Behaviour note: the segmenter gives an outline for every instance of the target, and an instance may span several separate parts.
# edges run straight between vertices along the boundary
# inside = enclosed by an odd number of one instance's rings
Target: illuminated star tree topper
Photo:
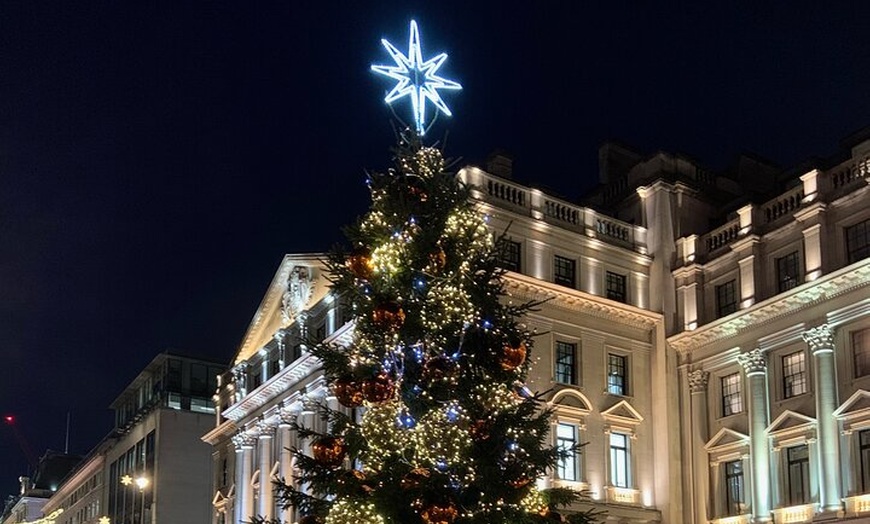
[[[446,60],[448,55],[443,53],[424,61],[422,55],[419,32],[416,22],[412,20],[410,24],[410,34],[408,56],[404,55],[386,39],[382,39],[382,43],[397,65],[371,65],[371,71],[384,75],[397,81],[396,86],[384,97],[387,105],[406,96],[410,97],[417,134],[421,136],[425,133],[426,113],[426,104],[427,100],[446,116],[453,115],[438,92],[439,89],[460,90],[461,86],[459,83],[437,76],[437,72]]]

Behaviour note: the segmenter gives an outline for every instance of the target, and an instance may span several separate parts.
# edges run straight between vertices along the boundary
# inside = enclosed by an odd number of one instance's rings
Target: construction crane
[[[37,464],[37,459],[27,441],[21,433],[17,425],[16,417],[12,414],[8,414],[3,417],[4,422],[10,427],[21,449],[27,460],[30,467],[35,471]]]

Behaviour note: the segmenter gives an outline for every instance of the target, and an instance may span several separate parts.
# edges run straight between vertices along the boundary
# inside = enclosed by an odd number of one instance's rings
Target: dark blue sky
[[[478,163],[497,147],[513,152],[517,179],[549,187],[571,198],[595,185],[599,144],[614,137],[650,153],[659,149],[687,153],[713,168],[723,168],[739,152],[751,151],[788,167],[810,156],[834,154],[841,138],[870,123],[870,6],[867,2],[809,3],[728,2],[724,4],[612,2],[581,6],[576,2],[292,2],[160,2],[6,2],[0,4],[0,354],[5,369],[0,378],[0,414],[16,413],[20,431],[36,453],[63,447],[66,412],[72,412],[72,451],[85,452],[111,429],[108,404],[157,352],[170,348],[229,362],[284,252],[323,251],[340,239],[340,227],[365,210],[364,168],[386,168],[393,137],[382,96],[391,84],[369,73],[369,63],[389,61],[378,40],[385,36],[404,49],[411,17],[420,23],[424,55],[451,54],[441,72],[463,83],[462,93],[447,97],[456,117],[440,121],[431,137],[449,131],[448,153]],[[0,428],[0,494],[12,491],[27,462],[8,426]]]

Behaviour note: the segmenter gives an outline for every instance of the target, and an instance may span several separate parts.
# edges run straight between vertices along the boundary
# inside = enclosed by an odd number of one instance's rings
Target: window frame
[[[853,375],[854,379],[862,378],[870,375],[870,328],[864,328],[852,331],[849,336],[850,346],[852,355]],[[862,339],[860,351],[860,356],[858,350],[859,342],[856,341],[857,337]],[[858,363],[863,361],[863,364]]]
[[[560,340],[556,340],[554,350],[554,381],[560,384],[575,385],[579,385],[578,353],[577,349],[578,347],[577,343]],[[570,348],[570,365],[562,362],[561,348]],[[565,376],[561,371],[567,367],[570,374],[568,381],[561,379]]]
[[[782,293],[799,286],[802,282],[800,266],[800,252],[796,250],[781,257],[775,258],[775,264],[777,292]]]
[[[737,280],[735,278],[714,287],[716,311],[717,318],[722,318],[737,311],[739,301],[737,293]],[[731,301],[726,302],[730,298]]]
[[[781,356],[780,361],[781,365],[782,395],[782,399],[790,399],[808,393],[809,389],[807,370],[807,364],[806,353],[802,350],[798,350]],[[800,356],[800,363],[786,362],[790,359]]]
[[[866,219],[844,228],[844,232],[846,259],[847,266],[870,256],[870,219]],[[863,240],[859,245],[852,245],[854,241]]]
[[[745,473],[743,459],[739,459],[728,461],[723,463],[725,498],[725,510],[727,516],[735,516],[743,514],[746,502],[746,494]],[[735,473],[729,471],[730,467],[735,466],[739,466],[739,472]],[[735,493],[732,487],[737,487],[738,494],[738,498],[733,498]],[[736,486],[732,486],[731,481],[736,479]]]
[[[556,284],[571,288],[576,290],[576,260],[574,259],[558,255],[554,255],[553,260],[553,280]],[[564,274],[560,273],[560,265],[563,272]]]
[[[606,356],[606,389],[608,394],[623,396],[628,396],[629,388],[628,372],[629,368],[628,356],[626,355],[609,351]],[[622,381],[615,381],[610,377],[619,377]],[[615,373],[613,372],[621,369],[621,373]],[[616,363],[621,361],[621,366]]]
[[[507,239],[503,239],[499,259],[502,269],[515,272],[520,273],[522,268],[522,244],[519,242]]]
[[[631,464],[630,435],[619,431],[611,431],[608,436],[609,464],[609,485],[617,488],[628,489],[631,485]],[[622,437],[622,446],[614,446],[614,436]],[[619,461],[614,460],[622,455],[622,467],[620,468]],[[622,476],[622,482],[619,481]]]
[[[742,386],[741,373],[738,371],[733,373],[719,377],[720,381],[720,385],[722,417],[726,417],[743,413],[744,409],[742,395]],[[739,410],[734,410],[734,402],[731,400],[735,398],[736,397]]]
[[[810,454],[808,444],[804,443],[785,448],[785,455],[786,465],[785,470],[786,490],[786,499],[789,506],[801,505],[810,503],[812,497],[810,481],[811,472],[810,467]],[[800,474],[800,486],[800,493],[796,488],[793,476],[793,466],[797,466]],[[793,459],[791,454],[801,447],[805,452],[805,457]],[[798,495],[802,495],[799,499],[798,500]]]
[[[608,299],[623,303],[627,303],[628,299],[628,284],[626,275],[612,271],[605,271],[605,295]]]
[[[564,460],[558,460],[555,469],[556,478],[561,481],[574,482],[582,482],[580,455],[576,451],[571,457]],[[574,423],[558,420],[556,424],[555,439],[555,446],[559,449],[565,449],[575,446],[579,443],[579,438],[580,426]],[[562,437],[559,432],[560,428],[570,428],[572,435],[570,439]],[[568,465],[569,461],[573,474],[571,479],[564,476],[566,468],[562,464]]]

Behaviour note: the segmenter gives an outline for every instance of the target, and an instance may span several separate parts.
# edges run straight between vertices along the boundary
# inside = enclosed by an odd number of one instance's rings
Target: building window
[[[743,412],[741,390],[740,373],[733,373],[720,379],[722,394],[722,411],[724,417]]]
[[[861,474],[861,485],[862,493],[868,493],[870,490],[870,430],[864,430],[859,432],[859,447]]]
[[[800,445],[792,447],[786,449],[787,459],[788,505],[795,505],[804,504],[810,502],[810,491],[809,484],[810,480],[809,469],[809,454],[807,445]]]
[[[782,357],[783,379],[783,397],[787,399],[807,392],[807,387],[805,357],[803,351],[799,351]]]
[[[717,317],[722,317],[737,311],[736,280],[732,280],[721,285],[715,286],[717,313]]]
[[[503,240],[500,253],[501,265],[505,270],[517,272],[521,272],[521,243],[508,240]]]
[[[559,422],[557,426],[556,439],[556,443],[557,449],[566,453],[566,455],[559,458],[557,465],[557,474],[559,479],[571,481],[578,481],[578,456],[575,448],[578,442],[577,429],[576,425]]]
[[[629,488],[629,469],[628,436],[625,434],[613,432],[610,435],[610,467],[611,485],[616,487]]]
[[[845,229],[846,236],[847,256],[849,264],[856,262],[870,256],[870,219],[861,222]]]
[[[854,372],[856,378],[870,375],[870,328],[852,332],[851,338],[853,354]]]
[[[778,292],[783,292],[798,286],[800,282],[798,252],[793,252],[785,256],[776,259],[776,265],[777,287]]]
[[[626,276],[608,271],[606,273],[606,297],[609,299],[625,303],[626,301]]]
[[[556,255],[554,258],[554,282],[557,284],[572,288],[575,288],[576,261],[574,260]]]
[[[607,379],[607,389],[608,393],[618,395],[626,395],[627,390],[626,357],[621,355],[612,354],[608,354]]]
[[[559,341],[556,341],[556,347],[555,376],[556,382],[573,385],[577,385],[576,368],[576,344]]]
[[[743,464],[741,460],[724,463],[726,496],[726,507],[727,515],[732,516],[743,514],[744,502],[744,487]]]

